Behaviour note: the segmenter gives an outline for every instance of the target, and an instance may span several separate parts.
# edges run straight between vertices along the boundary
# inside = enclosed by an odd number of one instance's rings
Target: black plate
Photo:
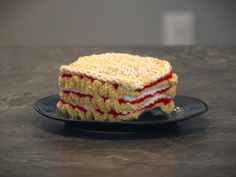
[[[181,96],[177,95],[174,100],[176,106],[175,111],[170,114],[165,114],[157,108],[145,113],[141,115],[139,119],[131,121],[116,122],[106,121],[86,120],[88,121],[82,120],[76,120],[70,119],[66,116],[60,113],[56,106],[59,99],[59,95],[52,95],[45,98],[40,99],[33,105],[34,109],[45,117],[65,122],[66,123],[71,126],[75,126],[79,128],[100,131],[108,131],[121,132],[126,131],[130,132],[134,131],[145,130],[153,128],[161,125],[174,123],[188,119],[206,112],[208,108],[207,104],[203,101],[199,99],[191,97],[185,96]]]

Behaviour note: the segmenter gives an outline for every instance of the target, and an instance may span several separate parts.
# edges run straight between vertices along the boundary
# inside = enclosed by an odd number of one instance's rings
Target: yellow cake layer
[[[139,92],[139,91],[130,90],[123,86],[118,86],[117,90],[112,84],[108,83],[104,83],[98,80],[92,81],[91,79],[85,78],[81,79],[81,78],[75,75],[71,77],[59,77],[59,86],[64,88],[67,89],[79,89],[83,90],[92,95],[108,96],[111,98],[121,98],[125,95],[133,96],[137,96],[144,93],[159,87],[171,85],[176,85],[178,81],[178,79],[177,75],[173,73],[171,78],[167,80],[158,83]]]
[[[128,114],[129,115],[123,115],[113,116],[112,114],[108,113],[104,113],[102,114],[97,112],[93,109],[83,112],[78,109],[74,109],[68,104],[63,104],[60,102],[57,103],[57,108],[63,113],[68,115],[73,119],[89,120],[112,121],[116,121],[131,120],[136,119],[144,112],[152,109],[158,107],[160,107],[161,110],[168,113],[173,111],[174,107],[174,102],[172,101],[167,104],[161,103],[159,103],[155,104],[152,108],[143,110]]]
[[[106,112],[111,110],[112,109],[118,112],[122,112],[126,110],[132,110],[134,111],[140,109],[141,107],[152,99],[152,97],[149,97],[142,101],[142,102],[134,104],[128,103],[119,103],[118,99],[114,98],[108,98],[105,100],[100,96],[96,95],[92,97],[94,98],[86,97],[80,97],[77,95],[73,93],[66,93],[60,92],[60,97],[67,102],[73,103],[77,105],[83,105],[90,108],[91,109],[98,108],[101,110]],[[171,86],[168,90],[160,94],[163,94],[168,96],[172,98],[174,98],[176,94],[176,86]],[[155,94],[155,96],[157,95],[161,95],[159,94]]]

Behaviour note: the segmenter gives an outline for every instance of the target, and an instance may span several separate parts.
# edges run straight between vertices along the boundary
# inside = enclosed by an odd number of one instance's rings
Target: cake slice
[[[137,119],[142,113],[151,109],[158,107],[165,113],[169,113],[173,111],[174,107],[173,99],[176,93],[176,85],[178,81],[178,78],[176,74],[172,73],[172,68],[168,61],[150,57],[143,57],[136,55],[117,53],[106,53],[102,54],[81,57],[76,61],[69,65],[62,65],[60,68],[59,84],[60,90],[60,99],[57,105],[58,109],[64,114],[68,114],[70,118],[75,119],[92,120],[104,120],[117,121]]]

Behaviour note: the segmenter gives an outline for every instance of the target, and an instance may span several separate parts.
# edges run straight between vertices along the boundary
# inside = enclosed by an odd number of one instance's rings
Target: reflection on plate
[[[69,125],[78,127],[79,128],[95,130],[100,131],[110,131],[121,132],[126,131],[130,132],[142,130],[145,131],[145,129],[151,128],[165,124],[169,124],[174,123],[188,119],[206,112],[208,108],[207,104],[203,101],[194,97],[182,96],[177,95],[174,100],[176,106],[175,111],[169,114],[165,114],[157,108],[143,114],[137,120],[118,122],[103,121],[89,120],[77,120],[69,119],[67,116],[60,113],[57,108],[56,105],[59,99],[59,95],[52,95],[45,98],[39,100],[33,105],[34,109],[45,117],[61,121],[63,121]]]

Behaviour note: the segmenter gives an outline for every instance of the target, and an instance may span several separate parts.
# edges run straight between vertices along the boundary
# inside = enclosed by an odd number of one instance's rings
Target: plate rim
[[[95,120],[84,120],[76,119],[78,120],[72,119],[62,119],[52,115],[51,116],[44,113],[37,105],[39,103],[43,100],[49,98],[49,97],[58,96],[58,94],[55,94],[44,97],[34,102],[33,106],[34,110],[40,114],[41,115],[49,119],[51,119],[59,121],[65,121],[63,122],[68,123],[87,124],[91,123],[102,124],[108,124],[127,125],[147,125],[164,124],[173,123],[183,121],[191,118],[202,114],[208,111],[209,108],[206,102],[198,98],[190,96],[180,95],[176,95],[176,96],[188,98],[196,100],[202,103],[204,103],[203,104],[205,108],[204,110],[197,113],[191,114],[193,115],[185,116],[184,118],[174,119],[163,120],[146,122],[142,122],[126,121],[113,121]]]

